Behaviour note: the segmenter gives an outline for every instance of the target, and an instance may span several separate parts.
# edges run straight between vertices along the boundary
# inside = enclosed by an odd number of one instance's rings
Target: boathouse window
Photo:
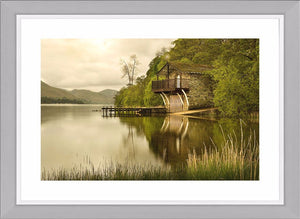
[[[180,79],[181,81],[180,75],[177,75],[176,84],[176,88],[180,88]]]

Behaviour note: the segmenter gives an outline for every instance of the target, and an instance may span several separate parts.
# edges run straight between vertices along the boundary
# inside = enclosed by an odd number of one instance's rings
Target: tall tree
[[[138,60],[136,55],[135,54],[130,56],[129,61],[127,61],[123,59],[121,59],[121,64],[122,78],[127,77],[128,79],[128,85],[132,85],[138,70],[137,67],[140,64]]]

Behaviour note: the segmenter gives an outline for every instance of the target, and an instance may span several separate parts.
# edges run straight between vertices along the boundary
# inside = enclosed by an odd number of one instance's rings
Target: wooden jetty
[[[120,107],[104,106],[106,107],[102,107],[102,116],[105,117],[116,117],[116,116],[120,117],[141,116],[150,116],[154,114],[165,114],[166,112],[166,108],[162,107]]]

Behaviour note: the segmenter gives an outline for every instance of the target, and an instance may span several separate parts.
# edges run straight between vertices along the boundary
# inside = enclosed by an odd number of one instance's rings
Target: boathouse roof
[[[166,75],[172,73],[183,73],[196,74],[200,74],[207,70],[209,70],[212,68],[206,65],[196,64],[191,64],[176,62],[168,62],[156,73],[159,75]]]

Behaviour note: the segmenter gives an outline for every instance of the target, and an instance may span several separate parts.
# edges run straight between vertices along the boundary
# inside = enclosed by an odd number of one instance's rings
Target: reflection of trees
[[[218,120],[218,122],[214,124],[213,129],[213,133],[212,138],[215,144],[217,145],[221,145],[224,140],[222,133],[222,129],[225,136],[226,138],[229,134],[235,138],[240,139],[241,137],[241,130],[243,133],[243,137],[246,141],[250,135],[251,134],[253,135],[255,131],[256,138],[258,139],[259,133],[259,123],[253,123],[249,121],[245,120],[233,119],[225,118],[221,118],[223,119]]]
[[[145,136],[149,144],[149,148],[154,154],[157,157],[172,165],[185,164],[189,153],[195,150],[197,154],[201,154],[204,150],[205,146],[207,150],[214,147],[212,141],[218,146],[222,145],[224,140],[220,126],[221,126],[224,132],[225,136],[234,132],[236,133],[237,138],[240,138],[240,124],[239,120],[222,119],[217,121],[212,121],[194,118],[190,118],[183,116],[176,116],[170,115],[166,117],[120,117],[121,123],[126,124],[129,129],[129,133],[133,133],[134,129],[136,135],[141,135]],[[248,138],[251,129],[256,131],[258,134],[258,124],[244,122],[248,125],[244,125],[243,128],[245,138]]]
[[[146,136],[146,139],[150,142],[152,133],[158,130],[159,130],[163,123],[165,117],[119,117],[121,123],[126,125],[128,126],[130,125],[135,129],[137,137],[138,136]]]
[[[135,149],[134,134],[134,130],[132,125],[130,123],[128,126],[128,135],[124,138],[123,139],[123,145],[128,148],[128,158],[131,159],[135,159]]]
[[[128,152],[128,158],[130,159],[135,158],[135,136],[145,136],[148,142],[152,141],[151,140],[151,133],[155,132],[155,130],[159,129],[164,120],[164,117],[119,117],[121,123],[125,124],[127,126],[128,130],[128,135],[124,138],[123,139],[123,145],[127,147],[129,151]]]

